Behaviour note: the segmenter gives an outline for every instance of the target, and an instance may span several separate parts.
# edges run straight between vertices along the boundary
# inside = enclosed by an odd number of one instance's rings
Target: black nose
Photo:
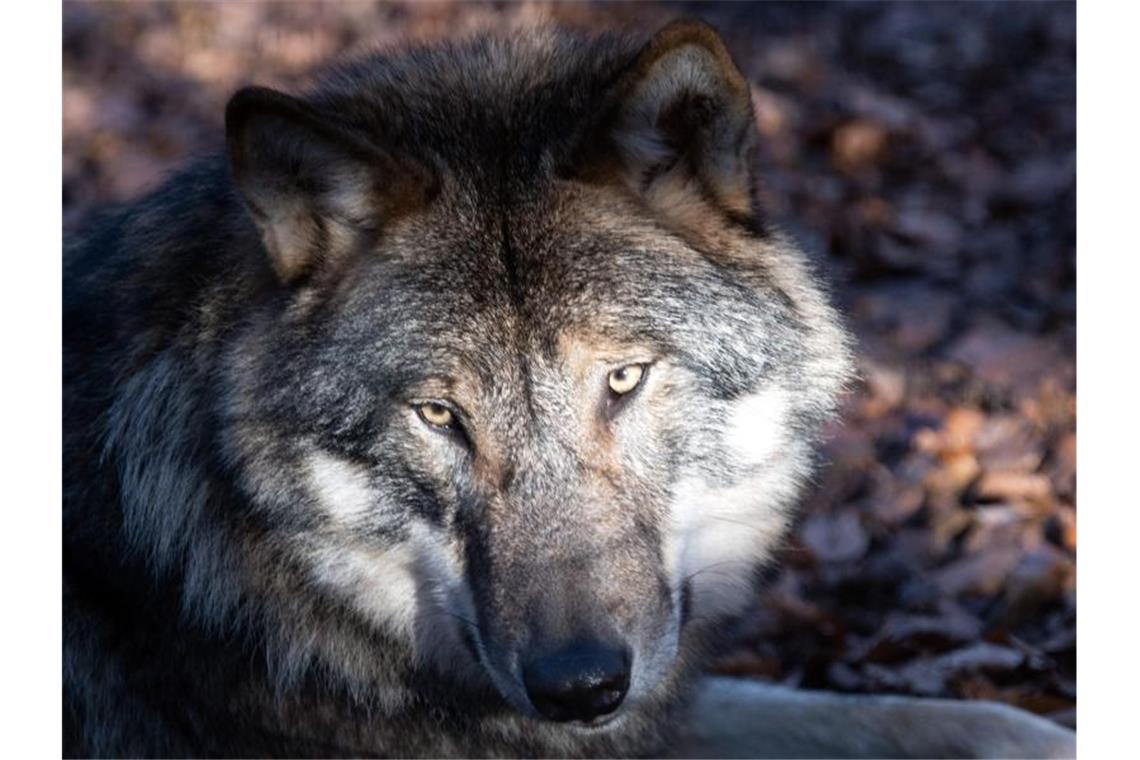
[[[578,642],[553,653],[536,658],[524,667],[524,681],[530,701],[544,717],[554,721],[588,721],[613,712],[620,705],[628,690],[630,674],[630,658],[627,652],[616,650],[594,642]]]

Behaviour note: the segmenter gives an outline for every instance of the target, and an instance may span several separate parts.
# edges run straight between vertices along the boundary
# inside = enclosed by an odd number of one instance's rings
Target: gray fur
[[[228,157],[202,160],[135,205],[108,213],[68,246],[65,275],[65,752],[84,755],[639,755],[665,747],[687,688],[716,632],[751,599],[756,570],[770,560],[810,466],[812,445],[849,374],[849,341],[799,250],[764,222],[754,201],[750,151],[754,136],[747,86],[710,29],[682,23],[649,40],[545,31],[369,57],[334,69],[300,99],[258,89],[239,92],[228,109]],[[544,722],[531,706],[518,673],[525,652],[582,636],[622,642],[633,650],[633,684],[617,718],[601,728]],[[649,368],[629,400],[607,396],[606,372],[634,362]],[[426,401],[450,405],[462,428],[433,430],[415,410]]]

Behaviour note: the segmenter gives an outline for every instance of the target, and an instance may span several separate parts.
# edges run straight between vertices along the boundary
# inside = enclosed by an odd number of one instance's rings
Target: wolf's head
[[[484,41],[341,68],[304,101],[263,89],[244,90],[228,106],[227,130],[234,177],[259,231],[275,280],[236,337],[226,360],[225,448],[281,565],[272,590],[292,603],[313,647],[348,669],[372,656],[367,641],[407,646],[419,662],[489,681],[518,712],[557,721],[600,722],[652,697],[702,628],[749,603],[755,571],[781,536],[820,421],[829,414],[848,370],[846,339],[797,251],[758,220],[750,155],[755,136],[749,88],[715,33],[701,24],[669,25],[641,48],[619,39],[582,40],[548,33],[526,41]]]

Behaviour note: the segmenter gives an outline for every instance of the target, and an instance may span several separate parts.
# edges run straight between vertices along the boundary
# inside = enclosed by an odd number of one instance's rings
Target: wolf
[[[333,66],[302,96],[252,86],[236,93],[225,110],[225,149],[190,165],[142,201],[104,213],[64,244],[64,754],[71,756],[736,756],[1072,754],[1072,734],[1005,706],[801,693],[699,674],[727,624],[747,607],[789,524],[821,430],[851,374],[851,341],[803,253],[762,215],[752,157],[757,139],[748,85],[715,31],[700,22],[677,21],[650,37],[545,30],[382,53]]]

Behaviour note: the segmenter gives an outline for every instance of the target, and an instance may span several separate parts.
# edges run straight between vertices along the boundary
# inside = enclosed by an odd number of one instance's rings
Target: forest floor
[[[740,626],[737,645],[715,664],[718,671],[813,688],[1002,700],[1074,726],[1076,697],[1075,307],[1075,5],[1066,4],[556,4],[79,3],[64,2],[64,219],[72,225],[97,203],[130,199],[154,185],[189,155],[218,148],[224,102],[243,83],[297,87],[318,64],[344,52],[529,24],[544,18],[593,29],[624,24],[647,32],[679,14],[702,16],[720,29],[752,86],[761,143],[761,175],[774,218],[810,248],[858,338],[860,380],[826,446],[827,458],[770,587]]]

